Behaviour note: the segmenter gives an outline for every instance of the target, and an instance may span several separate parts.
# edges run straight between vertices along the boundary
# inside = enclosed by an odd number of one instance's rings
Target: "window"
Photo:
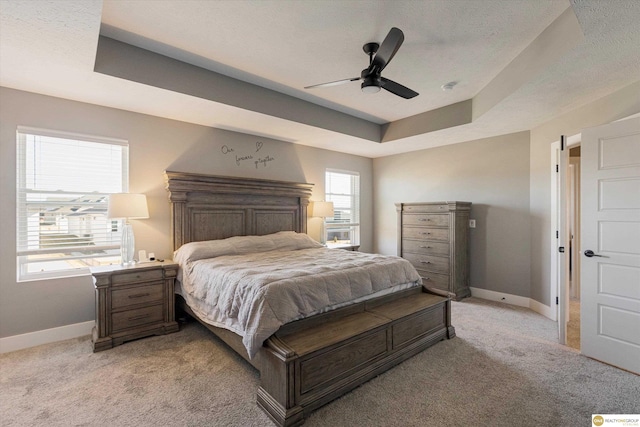
[[[120,232],[120,223],[107,219],[106,215],[109,193],[127,192],[128,174],[128,146],[126,141],[114,140],[21,127],[17,131],[17,246],[18,280],[26,280],[84,274],[90,266],[119,262]]]
[[[360,191],[359,174],[354,172],[331,170],[327,170],[325,180],[325,200],[333,202],[334,206],[334,218],[326,218],[326,239],[328,243],[333,241],[343,243],[359,244],[360,240]]]

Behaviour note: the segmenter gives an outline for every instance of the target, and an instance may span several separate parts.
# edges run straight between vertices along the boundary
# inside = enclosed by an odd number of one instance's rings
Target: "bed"
[[[363,291],[355,272],[365,268],[361,263],[377,266],[378,271],[366,273],[375,278],[395,269],[403,270],[404,266],[381,265],[387,257],[324,248],[306,236],[307,209],[313,184],[205,175],[166,171],[165,176],[171,207],[172,241],[181,269],[177,307],[198,320],[260,372],[261,384],[257,392],[257,403],[278,426],[298,426],[314,410],[443,339],[456,336],[450,320],[450,300],[428,292],[410,270],[398,272],[398,277],[406,276],[403,284],[369,285],[371,289]],[[222,279],[231,284],[234,271],[229,265],[244,266],[255,278],[260,268],[267,269],[280,282],[286,279],[293,291],[280,299],[300,294],[302,300],[327,299],[328,309],[307,308],[304,302],[290,309],[268,310],[268,327],[254,327],[251,319],[240,326],[210,319],[209,311],[218,304],[218,296],[209,295],[206,287],[196,288],[196,275],[201,279],[214,272],[224,272]],[[304,283],[302,276],[324,280],[328,291],[309,297],[300,291]],[[275,258],[291,256],[290,251],[296,251],[286,263],[299,273],[276,277],[278,268],[263,262],[280,262]],[[326,275],[341,262],[352,268],[340,278]],[[191,297],[199,292],[207,294],[209,303],[199,307]],[[316,261],[311,272],[295,267],[306,260]],[[223,310],[243,311],[232,304]],[[345,291],[347,283],[355,283],[355,289]],[[261,302],[257,307],[276,306]],[[247,334],[249,329],[258,333]]]

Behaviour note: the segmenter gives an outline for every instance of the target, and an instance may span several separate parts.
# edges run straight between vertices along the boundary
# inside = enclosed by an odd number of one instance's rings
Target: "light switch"
[[[474,219],[470,219],[469,222],[469,227],[472,228],[476,228],[476,220]]]

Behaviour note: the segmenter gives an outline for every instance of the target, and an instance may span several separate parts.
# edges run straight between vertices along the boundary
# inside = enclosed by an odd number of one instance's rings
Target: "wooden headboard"
[[[171,232],[174,251],[187,242],[221,239],[234,236],[271,234],[280,231],[293,231],[307,233],[307,208],[313,184],[245,178],[228,177],[165,171],[166,186],[171,204]]]

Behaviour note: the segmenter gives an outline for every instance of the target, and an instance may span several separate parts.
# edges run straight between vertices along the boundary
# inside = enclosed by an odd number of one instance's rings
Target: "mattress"
[[[326,248],[304,234],[292,232],[282,232],[271,235],[235,237],[213,241],[188,243],[176,251],[174,258],[180,265],[178,290],[189,306],[200,319],[214,326],[230,330],[240,335],[250,357],[254,356],[266,339],[287,323],[357,302],[421,285],[420,276],[409,262],[399,257],[331,249]]]

